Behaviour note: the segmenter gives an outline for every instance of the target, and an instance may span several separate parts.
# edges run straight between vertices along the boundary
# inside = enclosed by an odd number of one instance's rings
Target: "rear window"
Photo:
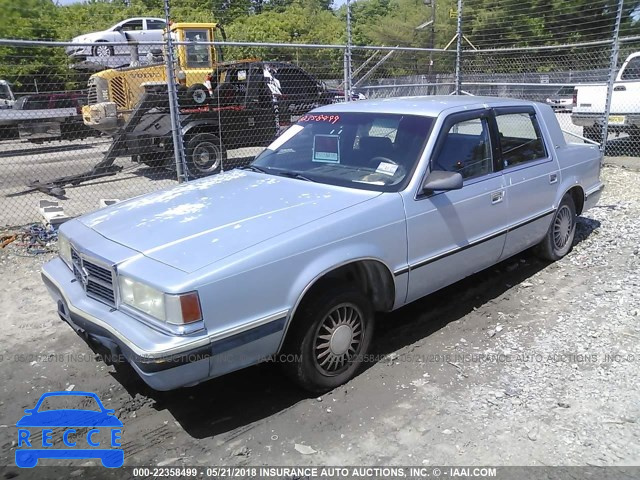
[[[547,157],[546,151],[541,133],[535,114],[522,112],[524,113],[497,114],[496,121],[498,128],[504,168],[508,168],[517,165]]]

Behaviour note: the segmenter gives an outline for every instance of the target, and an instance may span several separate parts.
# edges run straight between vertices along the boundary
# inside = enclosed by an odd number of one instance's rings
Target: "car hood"
[[[102,39],[105,33],[109,31],[101,31],[99,32],[94,32],[77,36],[70,40],[75,43],[87,43]]]
[[[146,195],[123,202],[80,218],[82,223],[107,238],[163,263],[188,273],[309,223],[380,195],[376,192],[339,187],[318,183],[239,170],[233,171],[192,182],[170,189]]]

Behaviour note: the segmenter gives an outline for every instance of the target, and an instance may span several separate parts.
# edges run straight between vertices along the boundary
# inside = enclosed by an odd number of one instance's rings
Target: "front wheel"
[[[202,84],[197,83],[192,85],[188,87],[185,93],[185,97],[190,106],[200,106],[204,104],[207,100],[209,96],[208,89]]]
[[[287,374],[304,389],[314,393],[323,393],[344,383],[354,377],[364,362],[364,357],[368,351],[373,333],[374,313],[370,300],[360,291],[352,288],[342,286],[327,289],[304,301],[294,319],[285,343],[284,352],[287,360],[283,365]]]
[[[538,252],[540,256],[548,260],[555,261],[560,259],[566,255],[572,248],[575,235],[576,223],[576,213],[575,204],[570,194],[565,194],[558,207],[554,215],[552,222],[546,235],[542,241],[538,246]]]
[[[217,173],[222,169],[223,163],[227,157],[226,150],[218,137],[212,134],[204,133],[199,133],[188,140],[186,151],[186,161],[190,175],[197,177],[201,177]]]
[[[103,41],[100,41],[97,45],[93,47],[93,52],[94,56],[99,57],[109,57],[113,56],[114,52],[113,47],[110,46]]]

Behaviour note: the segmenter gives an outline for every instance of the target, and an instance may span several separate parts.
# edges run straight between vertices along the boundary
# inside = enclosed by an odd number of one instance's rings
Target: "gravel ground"
[[[86,345],[59,319],[39,277],[40,265],[51,256],[20,257],[24,250],[14,244],[0,252],[3,275],[0,360],[0,465],[7,465],[5,474],[25,474],[12,466],[17,433],[14,424],[44,391],[70,389],[94,391],[124,422],[125,465],[320,465],[640,465],[640,399],[638,381],[640,370],[640,161],[636,158],[621,162],[632,168],[615,165],[602,169],[606,188],[599,205],[580,218],[574,250],[561,261],[549,265],[526,252],[380,319],[373,348],[379,359],[351,382],[319,398],[309,398],[286,381],[274,365],[260,365],[187,389],[165,393],[151,392],[126,370],[118,371],[96,360]]]

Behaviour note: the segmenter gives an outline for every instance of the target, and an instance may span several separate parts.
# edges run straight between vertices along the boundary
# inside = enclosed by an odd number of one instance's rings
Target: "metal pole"
[[[457,7],[458,10],[457,15],[457,34],[456,53],[455,76],[455,94],[460,96],[461,92],[461,85],[462,81],[461,76],[461,66],[462,44],[462,0],[457,0]]]
[[[173,41],[170,30],[170,11],[169,0],[164,0],[164,4],[165,20],[167,25],[166,58],[166,73],[168,85],[168,96],[170,111],[171,122],[174,153],[177,177],[178,182],[181,183],[186,180],[183,167],[184,165],[184,151],[181,127],[179,116],[179,107],[177,95],[175,75],[174,67],[175,63],[173,47]]]
[[[430,43],[429,48],[431,49],[435,48],[435,4],[436,0],[431,0],[431,22]],[[432,72],[433,66],[433,53],[431,50],[429,53],[429,61],[428,74],[431,82],[430,76]]]
[[[616,76],[617,65],[619,53],[619,34],[624,0],[619,0],[613,39],[610,62],[605,109],[603,122],[602,135],[601,150],[604,155],[608,136],[608,122],[611,106],[613,89]]]
[[[352,78],[351,53],[351,13],[350,0],[346,0],[346,32],[347,38],[346,38],[345,61],[345,90],[344,95],[347,102],[351,100]]]
[[[436,11],[436,0],[432,0],[431,4],[432,10],[432,14],[431,35],[430,48],[433,49],[435,48],[435,33]],[[430,52],[429,63],[429,82],[434,85],[429,87],[429,89],[431,94],[436,94],[435,87],[436,80],[432,77],[434,69],[433,67],[434,62],[433,57],[433,52]]]

